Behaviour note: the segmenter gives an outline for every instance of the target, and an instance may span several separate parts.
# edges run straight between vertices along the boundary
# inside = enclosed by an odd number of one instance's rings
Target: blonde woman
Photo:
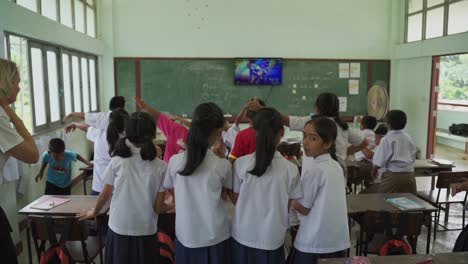
[[[36,145],[31,135],[27,130],[22,121],[16,114],[10,106],[10,104],[14,103],[19,92],[20,75],[15,63],[0,58],[0,178],[4,178],[3,169],[7,161],[10,156],[26,163],[34,163],[38,161],[39,157],[39,153]],[[10,234],[12,230],[7,218],[1,206],[0,207],[0,256],[2,256],[2,263],[17,263],[16,250],[12,241]]]

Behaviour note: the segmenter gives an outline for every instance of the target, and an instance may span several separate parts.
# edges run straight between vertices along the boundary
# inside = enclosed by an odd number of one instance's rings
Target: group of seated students
[[[84,119],[85,123],[71,122],[64,130],[71,132],[77,128],[86,131],[86,137],[94,143],[93,195],[100,195],[94,208],[80,215],[80,219],[93,219],[107,202],[111,200],[105,255],[106,263],[158,263],[157,219],[175,210],[175,251],[177,263],[285,263],[318,263],[319,258],[343,257],[350,245],[346,204],[346,159],[349,144],[360,162],[372,169],[366,192],[415,191],[415,182],[413,172],[416,149],[410,138],[403,130],[406,123],[406,114],[399,110],[390,110],[385,119],[388,134],[382,126],[372,132],[377,123],[368,116],[361,121],[365,134],[351,128],[339,117],[339,98],[333,93],[322,93],[317,98],[313,115],[304,117],[290,116],[277,111],[256,98],[249,100],[240,112],[234,124],[229,126],[220,107],[214,103],[202,103],[195,108],[190,122],[182,119],[180,124],[149,105],[140,98],[134,98],[141,111],[129,114],[124,110],[125,100],[117,95],[111,100],[109,113],[71,113],[65,121],[72,117]],[[277,150],[285,133],[284,125],[294,131],[303,131],[303,157],[301,174],[297,166],[283,157]],[[292,249],[286,259],[284,247],[285,236],[289,227],[288,214],[292,210],[299,215],[300,222]],[[163,161],[158,158],[160,152],[155,143],[157,127],[166,136],[166,143]],[[239,124],[245,115],[249,121],[249,128],[240,131]],[[235,205],[234,216],[230,220],[227,207],[229,201]],[[50,154],[55,152],[51,144]],[[50,157],[43,160],[49,163]]]

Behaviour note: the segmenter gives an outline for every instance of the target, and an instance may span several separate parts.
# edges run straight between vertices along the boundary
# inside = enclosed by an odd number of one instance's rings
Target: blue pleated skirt
[[[155,264],[159,263],[159,246],[157,236],[156,234],[147,236],[127,236],[118,234],[114,232],[109,228],[107,232],[107,235],[105,251],[105,263],[110,264],[126,264],[130,263],[135,264]]]
[[[264,250],[252,248],[243,245],[239,243],[234,239],[232,239],[232,264],[283,264],[285,261],[284,246],[274,250]]]
[[[204,264],[208,263],[215,264],[231,264],[231,238],[230,238],[215,245],[207,247],[194,248],[190,248],[186,247],[180,243],[176,238],[175,242],[175,252],[176,264]]]

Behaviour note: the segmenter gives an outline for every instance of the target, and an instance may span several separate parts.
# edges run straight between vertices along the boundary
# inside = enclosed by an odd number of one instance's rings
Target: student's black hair
[[[315,130],[324,143],[332,143],[329,153],[334,160],[338,161],[338,159],[336,153],[336,145],[337,131],[337,127],[335,123],[329,118],[324,116],[313,116],[312,119],[307,122],[305,126],[310,125],[310,124],[314,126]]]
[[[404,111],[400,110],[392,110],[388,112],[385,119],[386,123],[390,126],[390,129],[395,130],[401,130],[405,128],[407,121],[407,117]]]
[[[57,153],[63,153],[65,150],[65,144],[63,140],[59,138],[54,138],[49,141],[49,145],[48,147],[50,152]]]
[[[179,173],[180,175],[187,176],[191,175],[200,165],[203,161],[209,147],[209,137],[214,130],[224,128],[225,119],[223,113],[223,112],[219,106],[214,103],[213,102],[199,104],[194,111],[191,125],[187,136],[186,149],[186,162],[184,168]]]
[[[253,121],[253,127],[256,133],[256,142],[255,161],[255,165],[253,169],[248,172],[259,177],[264,174],[268,167],[270,166],[276,150],[276,141],[278,134],[283,127],[283,123],[281,115],[278,111],[273,108],[264,108],[257,112]]]
[[[332,117],[335,121],[343,130],[347,130],[348,128],[348,124],[340,119],[339,114],[339,100],[338,98],[335,94],[331,93],[321,93],[316,100],[316,104],[315,105],[316,107],[319,111],[319,115],[327,116],[328,117]]]
[[[368,129],[372,130],[376,127],[377,123],[377,119],[373,116],[364,116],[362,119],[361,124],[364,129]]]
[[[125,124],[125,137],[119,139],[118,143],[114,150],[113,156],[117,156],[125,158],[131,157],[132,153],[129,147],[126,142],[127,138],[133,145],[140,148],[141,159],[151,161],[155,159],[157,155],[157,151],[153,141],[156,135],[156,125],[154,120],[152,116],[145,112],[136,112],[131,114]]]
[[[253,111],[248,109],[246,112],[246,117],[250,119],[251,120],[253,120],[254,119],[257,112]],[[265,106],[265,104],[263,100],[259,99],[257,99],[258,103],[262,106]],[[254,100],[253,98],[248,100],[250,101],[249,102]]]
[[[125,108],[125,102],[126,102],[124,97],[122,96],[115,96],[113,97],[112,97],[109,103],[109,110],[112,111],[117,108]]]
[[[109,124],[107,128],[106,137],[109,147],[109,155],[113,156],[112,155],[112,154],[116,146],[121,134],[124,132],[125,128],[125,123],[129,116],[129,115],[125,109],[121,108],[117,108],[113,110],[109,116]]]
[[[375,130],[376,131],[374,131],[376,135],[386,135],[388,131],[389,130],[385,127],[386,126],[382,124],[378,126]]]

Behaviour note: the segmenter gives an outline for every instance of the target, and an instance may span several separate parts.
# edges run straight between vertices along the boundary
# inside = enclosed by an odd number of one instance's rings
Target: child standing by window
[[[378,192],[381,193],[403,193],[405,192],[416,193],[416,183],[414,173],[414,165],[416,157],[416,147],[409,135],[402,130],[406,127],[407,118],[405,112],[398,110],[390,110],[385,119],[386,125],[389,131],[382,139],[379,146],[376,150],[373,157],[373,167],[372,174],[374,178],[378,176],[378,171],[381,167],[386,169],[382,176]]]
[[[303,198],[292,202],[292,206],[302,215],[301,222],[294,244],[294,248],[288,259],[289,263],[308,263],[316,264],[320,258],[345,257],[346,249],[350,247],[350,241],[348,227],[345,188],[346,182],[343,176],[343,171],[337,160],[335,146],[335,142],[337,135],[337,127],[333,121],[326,117],[315,117],[305,124],[303,144],[305,155],[314,158],[303,161],[302,174]]]
[[[234,186],[233,191],[237,201],[232,225],[233,263],[244,264],[284,263],[284,241],[286,232],[289,227],[288,218],[288,209],[290,200],[302,197],[300,177],[297,166],[285,159],[276,149],[284,133],[283,123],[280,113],[272,108],[264,108],[257,112],[253,122],[253,127],[257,136],[255,152],[237,159],[234,165]]]
[[[175,155],[171,158],[166,175],[164,186],[169,189],[174,189],[176,208],[176,263],[230,263],[230,227],[226,203],[226,189],[231,189],[232,181],[231,165],[228,160],[217,157],[210,148],[220,138],[225,121],[222,110],[215,103],[203,103],[196,108],[193,114],[193,118],[187,139],[187,147],[186,151]]]
[[[71,183],[72,161],[80,160],[82,162],[88,165],[93,165],[90,162],[75,152],[70,150],[65,150],[65,144],[63,140],[59,138],[52,138],[49,143],[49,150],[43,154],[42,162],[42,166],[35,180],[37,182],[42,179],[46,167],[49,166],[47,173],[47,178],[45,192],[46,195],[71,195]]]

